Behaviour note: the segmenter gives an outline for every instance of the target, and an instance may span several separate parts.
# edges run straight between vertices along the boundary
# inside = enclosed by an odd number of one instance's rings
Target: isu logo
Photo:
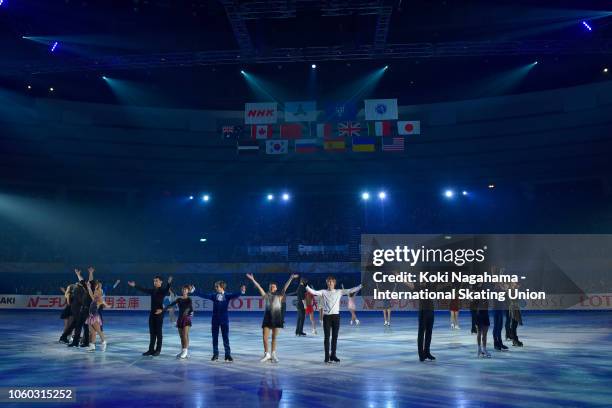
[[[254,109],[247,111],[247,117],[253,118],[254,117],[274,117],[275,111],[274,109]]]

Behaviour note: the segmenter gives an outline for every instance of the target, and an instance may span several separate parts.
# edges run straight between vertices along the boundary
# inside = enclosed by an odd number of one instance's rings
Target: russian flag
[[[302,139],[300,140],[296,140],[295,143],[295,152],[298,153],[314,153],[318,151],[318,143],[317,139]]]

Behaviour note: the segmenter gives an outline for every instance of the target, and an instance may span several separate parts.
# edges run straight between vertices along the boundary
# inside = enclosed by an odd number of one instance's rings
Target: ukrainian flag
[[[375,138],[371,137],[357,136],[353,136],[352,141],[352,152],[376,152],[375,145]]]

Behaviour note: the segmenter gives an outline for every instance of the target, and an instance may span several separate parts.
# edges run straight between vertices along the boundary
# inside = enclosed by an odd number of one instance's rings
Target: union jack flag
[[[356,122],[352,122],[348,121],[350,122],[341,122],[338,124],[338,128],[339,136],[343,137],[344,136],[352,137],[353,136],[360,136],[361,131],[361,127],[360,123]]]

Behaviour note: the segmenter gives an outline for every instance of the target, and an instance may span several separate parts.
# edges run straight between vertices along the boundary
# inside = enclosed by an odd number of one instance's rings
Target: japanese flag
[[[420,121],[398,121],[397,124],[398,130],[398,134],[401,135],[405,135],[420,134]]]

